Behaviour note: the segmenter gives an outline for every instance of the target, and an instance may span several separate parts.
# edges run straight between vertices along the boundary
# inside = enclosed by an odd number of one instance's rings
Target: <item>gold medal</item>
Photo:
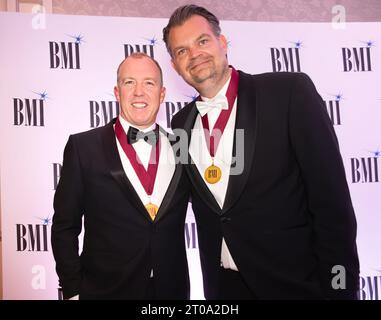
[[[216,183],[221,179],[222,173],[220,168],[212,163],[212,165],[207,168],[204,173],[204,177],[207,182],[211,184],[215,184]]]
[[[145,206],[145,207],[149,214],[152,220],[155,220],[155,218],[158,212],[159,208],[154,204],[151,203],[151,202],[146,205]]]

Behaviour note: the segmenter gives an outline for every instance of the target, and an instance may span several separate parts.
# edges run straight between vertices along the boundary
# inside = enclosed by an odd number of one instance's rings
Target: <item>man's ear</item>
[[[114,94],[116,99],[120,104],[120,99],[118,86],[115,86],[114,89]]]
[[[225,50],[227,53],[227,48],[228,44],[227,46],[227,40],[226,38],[222,33],[219,37],[220,42],[222,46]]]
[[[160,105],[164,100],[166,92],[166,88],[164,86],[161,88],[160,97]]]

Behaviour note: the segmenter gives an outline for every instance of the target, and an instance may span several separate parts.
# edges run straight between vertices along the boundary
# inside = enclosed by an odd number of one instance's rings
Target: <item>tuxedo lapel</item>
[[[150,222],[152,221],[149,215],[142,202],[124,171],[117,147],[114,129],[113,125],[116,119],[115,119],[107,125],[102,133],[103,150],[107,160],[107,163],[109,166],[110,173],[114,179],[118,184],[132,204],[136,207],[137,211],[144,215]]]
[[[180,187],[179,184],[181,176],[183,171],[182,166],[180,163],[176,163],[175,170],[167,190],[160,206],[156,217],[154,221],[155,223],[157,222],[163,217],[170,207],[170,205],[175,194],[176,194],[176,190]],[[167,136],[172,146],[174,141],[173,136],[172,136],[162,128],[159,125],[159,130]],[[173,149],[172,147],[172,151],[174,151]]]
[[[196,166],[192,160],[188,151],[188,158],[187,165],[185,166],[188,173],[191,181],[194,186],[196,191],[199,195],[210,208],[217,213],[221,215],[221,210],[217,202],[207,186],[203,178],[200,174]],[[195,100],[189,104],[190,111],[188,116],[184,124],[184,129],[186,132],[188,139],[188,146],[187,150],[189,150],[190,141],[193,127],[195,123],[198,113],[197,109],[195,105]]]
[[[242,129],[244,134],[244,145],[237,136],[237,131],[235,131],[234,144],[233,150],[235,150],[233,157],[242,157],[242,149],[244,152],[244,156],[243,171],[238,175],[230,175],[229,181],[224,204],[222,212],[223,214],[229,210],[240,197],[247,182],[252,166],[256,140],[257,118],[256,93],[255,84],[251,76],[241,72],[239,72],[239,85],[237,99],[237,109],[235,130]]]

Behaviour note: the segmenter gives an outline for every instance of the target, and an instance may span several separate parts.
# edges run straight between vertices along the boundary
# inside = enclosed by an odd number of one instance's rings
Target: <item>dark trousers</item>
[[[239,272],[229,269],[225,269],[221,267],[220,270],[220,285],[218,293],[218,298],[216,299],[223,300],[256,300],[257,298],[255,295],[247,285]]]
[[[155,290],[154,279],[151,277],[148,282],[148,284],[145,291],[144,298],[142,299],[147,300],[154,300],[156,299]]]

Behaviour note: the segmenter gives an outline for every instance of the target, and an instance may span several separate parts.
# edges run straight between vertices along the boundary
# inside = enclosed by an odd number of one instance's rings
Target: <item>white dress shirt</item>
[[[210,184],[204,180],[207,186],[215,198],[221,209],[223,208],[230,175],[230,171],[232,159],[232,154],[234,135],[236,117],[237,99],[235,99],[232,111],[220,140],[217,150],[215,151],[214,164],[220,168],[222,172],[222,175],[220,181],[214,184]],[[201,176],[204,178],[204,172],[212,163],[212,158],[207,147],[200,114],[198,114],[191,135],[191,140],[189,148],[189,153]],[[221,264],[224,268],[239,271],[230,253],[224,238],[222,239],[221,254]],[[213,128],[221,112],[218,108],[207,112],[210,132]],[[230,81],[230,77],[226,83],[216,96],[219,95],[225,95]],[[201,97],[203,101],[214,100],[203,97]]]
[[[125,173],[136,191],[144,206],[150,202],[160,207],[161,204],[169,185],[175,170],[175,159],[172,147],[166,135],[159,130],[160,140],[160,152],[159,163],[154,188],[151,196],[148,196],[128,158],[124,152],[117,138],[116,139],[119,153]],[[147,169],[151,154],[152,146],[142,139],[140,139],[132,145],[135,150],[145,169]],[[119,120],[125,132],[127,133],[130,126],[133,126],[120,116],[119,115]],[[147,132],[155,129],[156,124],[140,131]]]

